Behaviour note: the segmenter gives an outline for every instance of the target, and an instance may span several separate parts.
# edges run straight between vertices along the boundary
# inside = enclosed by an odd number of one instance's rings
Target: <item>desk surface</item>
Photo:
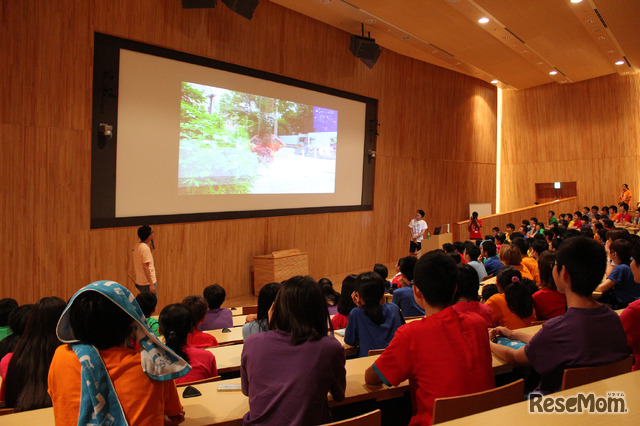
[[[607,397],[607,392],[623,392],[628,413],[614,414],[582,413],[560,414],[545,414],[529,413],[529,400],[452,421],[442,424],[455,425],[494,426],[498,423],[503,424],[516,423],[520,425],[554,425],[565,426],[569,424],[585,424],[620,425],[624,424],[635,425],[640,424],[640,377],[640,371],[636,371],[552,394],[548,396],[555,397],[559,396],[568,397],[574,396],[580,393],[594,393],[596,398]]]
[[[235,327],[239,327],[243,326],[246,322],[246,319],[247,315],[238,315],[232,317],[233,319],[233,326]]]
[[[229,332],[223,332],[222,329],[203,331],[206,333],[214,336],[220,345],[227,344],[234,344],[243,343],[242,327],[231,327]]]

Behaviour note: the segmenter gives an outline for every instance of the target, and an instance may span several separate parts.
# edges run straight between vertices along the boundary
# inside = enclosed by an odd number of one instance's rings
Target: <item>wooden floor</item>
[[[258,298],[252,294],[244,295],[226,299],[222,307],[232,308],[230,307],[252,306],[257,305]],[[339,292],[341,289],[342,282],[345,277],[350,274],[358,274],[372,270],[373,266],[372,264],[371,269],[366,269],[366,268],[344,273],[333,275],[326,277],[313,277],[317,280],[323,278],[327,278],[332,281],[334,289]],[[391,279],[395,274],[395,263],[385,265],[389,270],[389,274],[388,279]]]

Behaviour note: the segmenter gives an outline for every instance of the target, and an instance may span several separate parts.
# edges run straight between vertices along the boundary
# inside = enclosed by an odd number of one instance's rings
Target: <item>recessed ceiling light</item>
[[[619,60],[614,63],[617,65],[624,65],[625,63],[625,61],[623,60]]]
[[[498,81],[500,80],[495,79],[491,80],[491,82],[492,84],[496,84],[500,82]]]
[[[570,0],[570,2],[575,4],[580,3],[584,0]]]
[[[556,75],[558,72],[554,70],[552,71],[551,72],[550,70],[549,75]]]
[[[482,24],[488,23],[490,20],[490,19],[486,17],[483,17],[479,19],[478,22]]]

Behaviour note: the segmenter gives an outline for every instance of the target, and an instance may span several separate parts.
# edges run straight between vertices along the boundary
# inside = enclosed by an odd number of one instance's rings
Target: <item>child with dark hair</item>
[[[389,293],[389,292],[391,288],[391,282],[387,279],[388,277],[388,268],[383,264],[376,263],[374,266],[373,271],[377,273],[382,277],[385,282],[385,293]]]
[[[485,304],[490,307],[493,327],[503,326],[514,329],[530,326],[536,317],[531,294],[527,288],[523,285],[521,272],[511,266],[507,266],[498,273],[496,282],[500,293],[492,296]]]
[[[402,259],[401,266],[402,279],[405,284],[402,288],[397,289],[393,293],[392,303],[396,305],[400,308],[403,317],[424,316],[425,312],[417,303],[413,295],[412,284],[414,273],[414,269],[417,262],[416,258],[410,256]]]
[[[159,318],[159,322],[160,330],[165,337],[166,345],[191,366],[191,370],[185,375],[176,379],[176,383],[186,383],[217,376],[217,369],[215,357],[211,352],[192,346],[187,343],[188,336],[195,326],[194,318],[190,309],[183,304],[172,304],[165,307],[161,312]]]
[[[15,299],[11,298],[5,298],[0,300],[0,341],[12,333],[8,324],[10,314],[14,309],[18,308],[18,303]]]
[[[565,313],[567,305],[566,297],[562,294],[558,292],[554,281],[552,272],[556,258],[555,252],[545,251],[540,256],[538,262],[540,274],[540,290],[533,294],[534,306],[538,320],[547,320]]]
[[[609,247],[609,256],[614,265],[613,269],[603,282],[595,290],[603,292],[603,296],[599,301],[605,301],[611,304],[614,309],[620,309],[624,308],[630,303],[640,298],[640,284],[636,283],[629,265],[631,261],[631,243],[624,239],[619,238],[612,242]]]
[[[349,321],[345,331],[344,340],[346,344],[353,346],[359,345],[359,357],[368,356],[369,350],[386,348],[397,330],[404,322],[400,310],[396,304],[383,304],[384,292],[384,282],[380,276],[374,272],[366,272],[359,275],[355,283],[356,289],[354,296],[354,301],[358,307],[352,310],[349,316]]]
[[[537,261],[533,258],[528,255],[528,246],[524,238],[518,237],[514,237],[512,240],[512,246],[517,248],[521,255],[521,264],[531,275],[536,284],[540,284],[540,278],[538,266]]]
[[[470,240],[481,240],[482,238],[481,227],[482,229],[482,220],[477,216],[479,216],[478,212],[473,211],[469,221],[468,230],[470,234]]]
[[[457,264],[457,286],[454,298],[454,303],[452,307],[459,313],[467,313],[471,312],[480,315],[486,322],[486,327],[491,327],[491,309],[478,301],[478,297],[479,283],[476,272],[471,266],[462,264]]]
[[[108,420],[112,424],[163,424],[176,424],[184,421],[184,415],[173,379],[183,376],[190,370],[189,365],[158,340],[148,327],[141,311],[128,289],[114,282],[97,281],[79,290],[71,299],[57,324],[57,334],[60,340],[68,344],[59,346],[54,355],[49,372],[49,392],[51,396],[56,424],[105,424]],[[139,344],[140,353],[125,345],[133,332]]]
[[[457,241],[453,243],[456,253],[460,256],[459,259],[458,263],[462,263],[466,264],[467,262],[464,258],[463,253],[464,255],[465,247],[465,243],[460,241]],[[456,259],[454,256],[454,260]]]
[[[640,370],[640,298],[628,305],[620,315],[620,319],[626,334],[627,342],[628,346],[633,350],[635,362],[633,367],[633,371]],[[636,283],[640,282],[640,242],[636,241],[632,245],[630,254],[633,259],[630,264],[630,268],[634,277]]]
[[[224,288],[217,284],[214,284],[206,287],[203,292],[203,296],[207,301],[209,309],[206,313],[204,320],[198,328],[201,331],[228,328],[233,327],[233,315],[230,309],[226,308],[220,308],[225,299],[226,295]]]
[[[352,298],[352,295],[355,290],[355,281],[357,276],[353,274],[349,275],[343,280],[341,290],[341,296],[338,305],[338,313],[331,318],[332,325],[334,330],[343,329],[347,327],[349,315],[352,309],[356,307],[356,306]]]
[[[318,283],[325,298],[330,315],[335,315],[337,312],[337,307],[340,296],[340,294],[334,290],[332,282],[327,278],[321,278]]]
[[[197,348],[203,348],[217,346],[218,342],[214,336],[208,333],[199,330],[198,328],[204,320],[207,310],[208,305],[203,296],[197,295],[191,295],[182,300],[182,304],[186,306],[191,312],[194,322],[193,328],[189,333],[187,339],[187,344]]]
[[[481,296],[481,300],[483,304],[487,304],[485,303],[494,295],[499,293],[498,286],[495,284],[485,284],[482,288]]]
[[[0,362],[0,370],[3,379],[0,391],[0,400],[4,400],[7,407],[13,408],[17,411],[27,411],[51,406],[51,399],[47,393],[47,377],[50,363],[56,349],[61,343],[56,336],[55,328],[66,303],[58,297],[44,297],[34,305],[29,313],[24,333],[16,345],[13,352],[6,355]]]
[[[491,241],[484,241],[481,246],[481,255],[484,260],[484,265],[487,275],[494,276],[505,266],[499,259],[497,255],[497,249],[496,244]]]
[[[0,360],[9,353],[13,352],[18,342],[24,333],[29,314],[33,306],[31,303],[26,305],[23,305],[13,310],[9,316],[9,327],[11,331],[10,335],[0,341]],[[4,378],[4,373],[0,370],[0,375]],[[4,400],[1,397],[0,400]]]
[[[136,300],[146,319],[146,321],[149,327],[156,335],[156,336],[160,336],[159,330],[158,319],[150,317],[155,311],[157,304],[157,298],[155,293],[147,292],[143,292],[136,295]]]
[[[466,263],[476,271],[478,278],[478,284],[488,275],[485,268],[483,264],[478,260],[480,256],[480,248],[472,243],[465,244],[465,249],[463,255],[466,261]]]
[[[564,241],[556,254],[556,261],[553,271],[553,276],[559,292],[566,295],[568,308],[565,314],[548,320],[534,336],[519,331],[501,327],[491,330],[490,335],[492,339],[502,335],[509,339],[521,340],[527,345],[518,349],[491,343],[492,352],[512,365],[531,365],[542,377],[535,393],[547,394],[560,390],[562,382],[563,372],[566,368],[597,366],[613,363],[628,357],[629,353],[625,333],[618,315],[606,306],[598,303],[591,296],[605,272],[606,254],[604,248],[592,239],[581,237],[573,237]]]
[[[485,321],[479,315],[459,313],[451,307],[456,287],[457,272],[455,262],[443,252],[433,251],[423,255],[415,266],[415,284],[412,288],[416,299],[427,313],[426,317],[407,324],[398,329],[393,340],[378,359],[365,371],[365,383],[372,385],[383,383],[396,386],[408,379],[410,383],[413,416],[410,424],[431,424],[434,398],[454,396],[483,391],[494,387],[494,377]]]
[[[257,309],[257,315],[256,319],[243,325],[242,331],[243,339],[246,340],[251,335],[255,333],[267,331],[269,323],[268,316],[268,312],[276,298],[277,295],[283,284],[276,282],[271,282],[262,287],[259,293]],[[349,298],[351,300],[350,295]]]
[[[241,357],[241,384],[243,394],[249,396],[250,411],[244,415],[243,424],[280,424],[301,425],[322,424],[330,421],[327,393],[331,393],[334,401],[341,401],[345,398],[346,378],[344,347],[334,337],[329,325],[329,316],[319,285],[310,277],[296,276],[284,282],[273,305],[268,331],[251,335],[245,341]]]

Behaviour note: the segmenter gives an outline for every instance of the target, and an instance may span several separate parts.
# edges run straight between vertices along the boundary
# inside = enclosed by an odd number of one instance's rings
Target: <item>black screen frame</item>
[[[123,227],[145,224],[163,224],[252,218],[372,210],[375,163],[375,151],[377,131],[377,99],[367,97],[271,73],[229,63],[117,37],[95,32],[94,37],[94,52],[91,148],[91,229]],[[365,139],[364,143],[361,203],[357,205],[239,211],[210,212],[143,216],[116,217],[116,166],[118,119],[118,91],[120,52],[121,48],[133,51],[263,79],[365,103]],[[100,128],[100,123],[106,123],[113,126],[111,138],[106,138]]]

